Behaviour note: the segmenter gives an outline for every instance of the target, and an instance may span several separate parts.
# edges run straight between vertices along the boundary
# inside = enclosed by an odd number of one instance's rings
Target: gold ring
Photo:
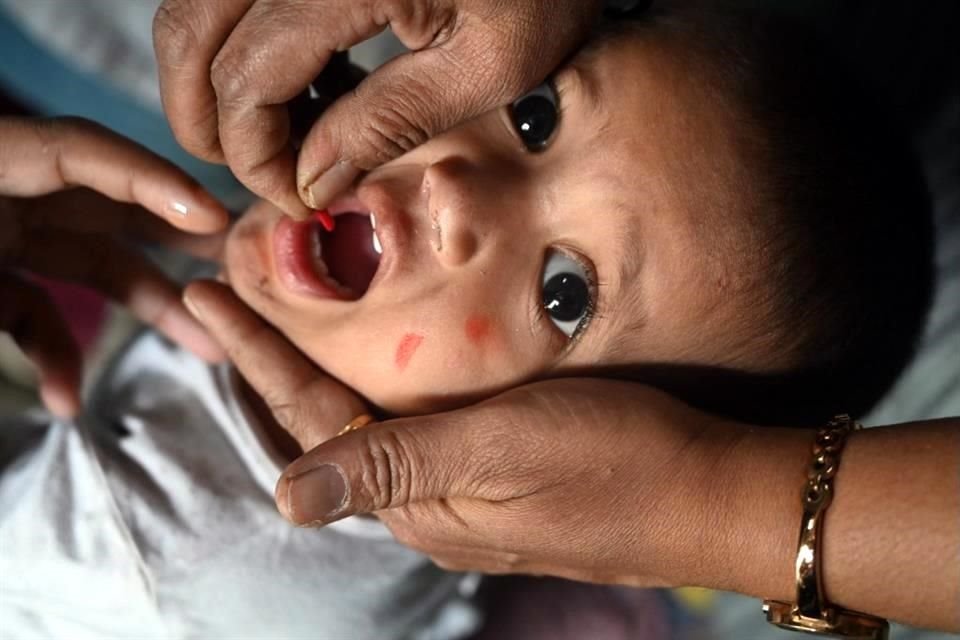
[[[364,413],[357,416],[350,421],[337,435],[337,437],[362,428],[375,421],[374,417],[372,415]]]

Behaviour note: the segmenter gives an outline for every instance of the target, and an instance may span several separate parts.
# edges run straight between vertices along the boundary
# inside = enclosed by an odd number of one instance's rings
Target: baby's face
[[[729,212],[742,191],[729,124],[683,64],[664,47],[641,41],[620,41],[581,56],[546,84],[506,109],[494,111],[433,140],[373,172],[331,206],[338,228],[329,235],[316,223],[293,223],[265,202],[255,206],[238,222],[228,242],[226,272],[239,296],[323,368],[392,414],[431,411],[459,405],[531,379],[556,376],[601,365],[670,363],[759,369],[758,337],[744,318],[744,299],[754,280],[748,261],[737,257],[750,238],[745,225]],[[323,258],[315,258],[315,243],[323,245]]]

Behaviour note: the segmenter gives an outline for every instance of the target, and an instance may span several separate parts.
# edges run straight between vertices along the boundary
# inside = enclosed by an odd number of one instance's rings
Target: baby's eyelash
[[[601,319],[607,318],[607,309],[605,304],[603,304],[608,297],[600,294],[601,289],[605,289],[610,283],[599,281],[590,284],[594,287],[595,292],[592,300],[593,304],[591,308],[592,318]]]
[[[550,79],[550,83],[553,88],[556,98],[557,120],[558,128],[564,124],[567,113],[568,105],[568,95],[569,90],[566,86],[566,83],[561,84],[556,81],[557,76],[555,75]]]
[[[591,269],[586,269],[590,282],[587,282],[591,292],[590,304],[584,315],[583,319],[569,341],[571,347],[580,340],[588,327],[596,320],[604,320],[607,316],[607,309],[603,303],[606,298],[599,292],[609,284],[596,279],[595,272]],[[542,308],[539,313],[542,315]]]
[[[571,337],[569,341],[571,346],[578,343],[587,328],[596,316],[594,309],[594,303],[592,300],[590,306],[584,314],[584,317]]]
[[[597,317],[604,317],[598,313],[599,302],[600,298],[600,287],[606,285],[600,283],[595,273],[593,265],[587,262],[585,257],[581,263],[588,280],[587,284],[590,295],[590,301],[582,319],[573,334],[569,339],[567,348],[570,349],[580,341],[586,330]],[[542,316],[542,306],[540,312]]]
[[[599,313],[600,289],[603,285],[596,280],[596,276],[591,268],[586,269],[589,281],[588,285],[590,292],[590,302],[584,316],[570,340],[571,345],[576,344],[581,338],[585,331],[595,319],[604,318],[603,314]]]

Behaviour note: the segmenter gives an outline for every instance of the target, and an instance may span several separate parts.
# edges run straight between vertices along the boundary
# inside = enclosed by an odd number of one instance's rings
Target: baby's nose
[[[425,172],[423,186],[427,196],[430,225],[429,235],[431,245],[439,261],[445,266],[454,267],[468,263],[478,252],[482,233],[481,226],[487,223],[482,208],[482,196],[473,186],[471,178],[472,168],[467,161],[455,158],[447,158],[430,165]]]

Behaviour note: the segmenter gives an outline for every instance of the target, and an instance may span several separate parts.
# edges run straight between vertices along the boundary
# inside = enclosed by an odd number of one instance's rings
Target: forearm
[[[921,626],[960,630],[956,603],[960,601],[960,419],[900,425],[857,432],[848,439],[835,482],[835,495],[824,521],[822,548],[822,578],[828,600],[839,606]],[[704,572],[705,585],[755,596],[790,601],[795,599],[794,567],[801,515],[800,496],[811,454],[812,431],[758,428],[745,430],[721,470],[722,486],[727,487],[722,519],[718,522],[715,546]]]

